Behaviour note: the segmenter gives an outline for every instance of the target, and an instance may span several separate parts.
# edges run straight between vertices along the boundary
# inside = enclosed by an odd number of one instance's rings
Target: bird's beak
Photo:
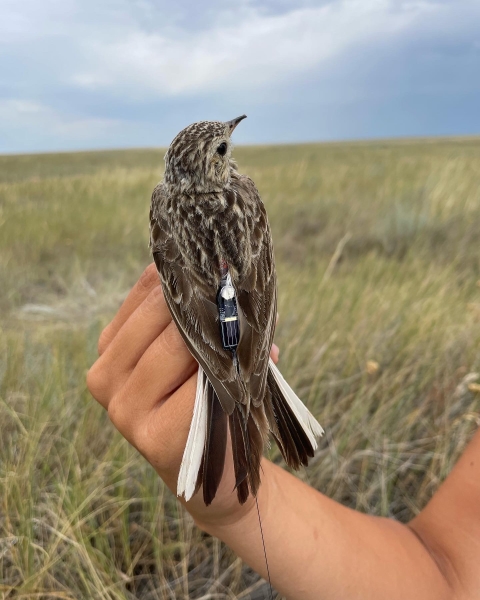
[[[239,123],[244,119],[246,118],[246,115],[243,115],[236,118],[226,122],[226,123],[229,128],[229,130],[230,136],[234,130]]]

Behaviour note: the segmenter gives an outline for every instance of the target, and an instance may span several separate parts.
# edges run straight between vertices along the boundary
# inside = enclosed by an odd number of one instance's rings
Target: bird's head
[[[166,184],[174,191],[178,193],[207,193],[223,191],[230,179],[230,158],[232,146],[230,138],[233,131],[240,121],[247,116],[243,115],[227,122],[207,121],[197,122],[186,127],[173,140],[165,156],[165,170],[164,179]]]

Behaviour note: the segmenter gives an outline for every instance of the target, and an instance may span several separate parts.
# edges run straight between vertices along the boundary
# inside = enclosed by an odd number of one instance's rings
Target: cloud
[[[198,118],[226,118],[245,111],[261,117],[253,129],[251,120],[238,134],[241,141],[257,141],[374,135],[395,135],[411,129],[408,124],[415,124],[417,133],[458,131],[458,107],[473,106],[480,95],[480,81],[472,75],[480,70],[480,4],[475,0],[238,0],[234,3],[221,0],[206,0],[201,3],[190,0],[117,0],[108,3],[91,0],[3,0],[0,27],[0,137],[2,149],[167,143],[181,126]],[[461,120],[461,131],[474,131],[478,123],[478,111],[472,111]],[[434,102],[436,110],[425,109]]]
[[[137,28],[106,41],[102,39],[90,39],[83,42],[83,52],[87,59],[86,68],[72,75],[71,81],[74,85],[94,89],[113,87],[133,96],[147,91],[160,96],[170,96],[221,91],[247,91],[286,81],[292,76],[307,72],[331,61],[359,45],[380,43],[398,35],[428,18],[439,8],[431,2],[394,2],[387,0],[344,0],[320,6],[296,9],[277,15],[265,14],[259,9],[230,10],[228,20],[225,14],[208,29],[196,32],[184,31],[174,27],[162,33],[143,31]]]
[[[0,152],[8,152],[14,146],[15,150],[19,151],[32,149],[30,142],[39,136],[46,140],[58,140],[75,139],[76,144],[86,141],[90,144],[107,136],[118,129],[121,124],[118,120],[92,117],[74,116],[57,112],[50,107],[39,103],[21,99],[0,100]],[[33,147],[33,149],[42,149]]]
[[[63,134],[70,134],[81,135],[87,138],[93,134],[91,133],[101,134],[119,125],[119,121],[114,119],[94,118],[74,118],[70,115],[63,115],[51,109],[50,107],[26,100],[19,100],[11,99],[9,100],[0,100],[0,118],[10,122],[12,124],[22,124],[39,125],[41,122],[42,128],[47,129],[54,133]]]

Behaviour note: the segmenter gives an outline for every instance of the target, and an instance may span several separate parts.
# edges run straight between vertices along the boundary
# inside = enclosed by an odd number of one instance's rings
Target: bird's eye
[[[227,144],[226,142],[222,142],[217,148],[217,153],[223,156],[226,154],[227,150]]]

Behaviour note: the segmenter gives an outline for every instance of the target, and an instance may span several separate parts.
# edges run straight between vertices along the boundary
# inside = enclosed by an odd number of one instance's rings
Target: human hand
[[[111,322],[101,334],[98,345],[99,357],[88,372],[87,385],[93,397],[106,409],[113,424],[120,432],[152,465],[171,490],[176,494],[176,483],[192,417],[198,365],[188,350],[172,319],[164,299],[155,264],[150,264],[135,285]],[[244,506],[239,505],[234,487],[234,472],[230,445],[228,442],[224,474],[217,494],[211,506],[206,508],[200,493],[196,495],[187,503],[181,499],[198,524],[204,527],[208,524],[227,524],[241,518],[254,505],[251,497]],[[279,350],[274,344],[270,355],[277,363]]]

